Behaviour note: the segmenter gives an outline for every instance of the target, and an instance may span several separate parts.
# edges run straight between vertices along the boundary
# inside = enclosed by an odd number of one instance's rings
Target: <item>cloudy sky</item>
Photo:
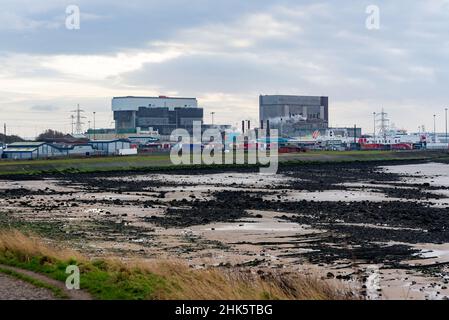
[[[258,94],[326,95],[330,97],[331,125],[362,125],[368,133],[372,131],[372,113],[384,107],[397,127],[417,131],[419,124],[433,129],[433,113],[438,115],[438,129],[444,132],[444,108],[449,105],[449,0],[340,1],[272,0],[55,0],[0,0],[0,123],[7,122],[8,132],[30,137],[49,127],[69,132],[71,128],[70,112],[79,103],[86,112],[86,122],[92,119],[92,111],[97,112],[97,127],[112,127],[111,97],[126,95],[165,95],[197,97],[205,112],[205,120],[210,122],[210,112],[215,112],[217,122],[234,124],[243,118],[258,121]],[[67,5],[77,5],[81,11],[80,30],[66,29]],[[377,5],[380,10],[380,30],[371,30],[366,27],[368,5]]]

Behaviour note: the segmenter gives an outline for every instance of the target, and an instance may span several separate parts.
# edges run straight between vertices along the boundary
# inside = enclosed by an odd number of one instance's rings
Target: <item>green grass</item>
[[[0,228],[0,264],[14,267],[39,273],[64,283],[69,275],[65,272],[69,265],[77,265],[80,270],[80,288],[87,291],[95,298],[107,300],[114,299],[152,299],[154,294],[165,288],[165,280],[161,277],[148,272],[136,271],[126,268],[121,264],[103,260],[89,260],[76,253],[47,245],[41,238],[28,236],[21,232],[12,230],[8,228],[4,229]]]
[[[127,156],[121,157],[116,156],[110,157],[80,158],[50,159],[48,160],[8,161],[0,160],[0,175],[16,175],[20,174],[31,175],[38,175],[48,173],[85,173],[119,171],[155,171],[204,168],[211,168],[215,169],[226,168],[258,167],[258,165],[239,164],[225,165],[172,165],[169,154],[152,154],[150,155]],[[422,151],[344,151],[339,152],[333,151],[311,151],[311,152],[291,154],[280,154],[279,159],[280,165],[299,165],[307,163],[362,161],[412,160],[417,160],[438,159],[443,157],[448,158],[448,152]]]
[[[43,274],[58,281],[65,282],[68,275],[65,271],[68,265],[77,265],[80,269],[80,285],[81,289],[87,290],[94,298],[104,300],[135,300],[152,299],[154,293],[159,290],[163,290],[165,281],[162,277],[150,273],[140,272],[131,272],[127,269],[123,268],[116,269],[112,267],[103,260],[98,260],[91,262],[78,262],[74,260],[63,261],[44,256],[37,256],[26,259],[22,259],[14,253],[10,252],[2,252],[0,255],[0,263],[6,265],[28,270]],[[52,290],[58,297],[62,297],[63,293],[58,291],[58,289],[27,276],[19,274],[11,274],[34,285]],[[9,270],[0,270],[1,271],[9,272]]]
[[[168,154],[159,154],[147,156],[105,157],[83,158],[76,158],[54,159],[18,161],[10,160],[0,160],[0,175],[11,174],[38,174],[46,172],[62,173],[67,172],[82,172],[103,171],[118,170],[126,168],[131,169],[135,167],[162,167],[171,165],[170,159]]]
[[[57,287],[51,285],[29,276],[21,273],[16,272],[16,271],[0,267],[0,273],[2,273],[31,284],[33,286],[49,290],[52,292],[55,298],[66,299],[70,298],[65,294],[63,290]]]
[[[151,155],[123,156],[98,157],[86,158],[78,158],[50,159],[28,160],[12,160],[0,161],[0,168],[4,166],[8,166],[12,164],[17,165],[52,165],[56,166],[58,165],[69,164],[71,165],[79,163],[86,164],[104,163],[117,162],[126,162],[155,161],[169,161],[169,154],[153,154]]]

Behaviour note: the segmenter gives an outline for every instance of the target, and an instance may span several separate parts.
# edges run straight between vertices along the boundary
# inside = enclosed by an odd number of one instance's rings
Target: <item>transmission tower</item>
[[[385,111],[384,113],[384,109],[382,107],[382,112],[377,114],[376,115],[376,127],[378,130],[378,135],[386,139],[390,125],[390,120],[388,119],[388,115]]]
[[[81,114],[85,112],[85,111],[81,109],[80,108],[79,103],[77,106],[77,109],[72,111],[75,115],[74,118],[76,119],[75,126],[75,134],[82,134],[82,125],[84,124],[82,121],[82,119],[87,118]]]

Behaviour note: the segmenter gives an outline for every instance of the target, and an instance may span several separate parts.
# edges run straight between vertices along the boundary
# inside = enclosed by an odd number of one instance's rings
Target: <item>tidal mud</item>
[[[449,245],[449,164],[423,161],[396,162],[365,162],[283,165],[276,176],[265,176],[250,168],[226,170],[190,170],[154,172],[116,172],[112,173],[48,175],[30,177],[16,176],[1,181],[0,196],[0,226],[6,227],[28,228],[51,238],[66,240],[94,256],[103,255],[138,256],[145,259],[171,258],[182,259],[195,266],[212,265],[224,267],[243,267],[261,270],[276,268],[288,271],[311,270],[323,273],[323,277],[346,281],[368,295],[365,283],[370,276],[367,271],[375,265],[385,282],[380,284],[386,295],[402,298],[399,288],[406,287],[412,298],[444,298],[449,294],[444,287],[448,279]]]

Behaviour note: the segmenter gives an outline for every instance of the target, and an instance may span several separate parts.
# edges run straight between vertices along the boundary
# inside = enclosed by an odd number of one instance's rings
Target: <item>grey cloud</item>
[[[90,1],[86,0],[70,1],[38,1],[25,0],[19,1],[7,0],[2,6],[2,13],[11,15],[22,21],[40,21],[48,23],[57,23],[63,27],[49,29],[37,28],[19,28],[13,31],[0,29],[0,38],[2,42],[3,50],[26,53],[109,53],[128,48],[145,48],[148,42],[163,39],[172,35],[182,29],[218,21],[225,22],[246,12],[262,9],[272,4],[272,1],[249,1],[229,0],[215,1],[213,5],[208,1],[204,0],[190,1],[185,0],[151,1],[122,1],[116,0],[106,1],[102,0]],[[80,30],[72,31],[64,29],[65,7],[70,4],[79,5],[82,15]],[[92,17],[104,17],[96,20]]]
[[[248,111],[257,112],[257,94],[262,93],[311,94],[329,95],[336,108],[334,114],[336,121],[343,116],[353,122],[383,106],[407,126],[413,128],[426,117],[426,112],[437,112],[449,99],[446,87],[449,79],[449,31],[447,27],[449,4],[444,0],[415,1],[405,0],[392,1],[384,0],[376,1],[381,10],[381,30],[371,32],[365,28],[365,8],[373,1],[305,1],[205,1],[107,1],[103,0],[89,1],[77,1],[88,19],[82,20],[81,30],[73,32],[60,28],[38,28],[11,31],[0,28],[0,38],[3,53],[54,54],[116,54],[119,50],[132,49],[151,51],[157,42],[159,50],[177,44],[184,50],[179,57],[159,63],[147,63],[139,70],[118,75],[113,84],[135,89],[156,88],[162,93],[176,92],[181,95],[206,96],[223,93],[231,102],[225,108],[231,122],[233,96],[248,101]],[[36,21],[53,21],[64,12],[66,1],[43,1],[41,7],[34,1],[6,1],[3,11]],[[8,72],[24,75],[50,77],[60,77],[36,65],[28,70],[18,68]],[[208,100],[209,106],[220,103],[218,94],[217,101]],[[371,119],[362,119],[368,127]],[[107,79],[100,85],[109,85]],[[400,116],[406,112],[408,117]]]
[[[35,105],[30,108],[30,109],[34,111],[46,111],[44,112],[51,111],[56,111],[60,109],[60,107],[53,105]]]

